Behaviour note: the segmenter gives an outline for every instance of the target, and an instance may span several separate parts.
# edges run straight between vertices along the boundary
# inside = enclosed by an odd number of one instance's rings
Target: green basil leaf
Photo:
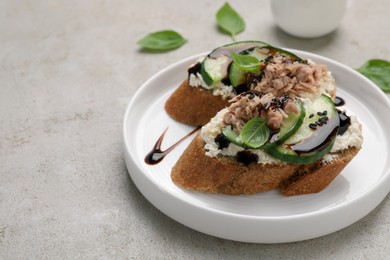
[[[226,32],[231,35],[231,36],[234,42],[235,40],[235,35],[236,35],[241,32],[245,29],[245,23],[242,17],[231,7],[229,3],[225,3],[218,11],[216,15],[217,22],[219,27],[223,29]]]
[[[237,67],[243,71],[254,73],[259,73],[260,71],[260,61],[256,58],[252,56],[248,55],[242,55],[231,51],[230,54],[231,58],[232,56],[233,61]]]
[[[377,59],[372,59],[367,62],[357,70],[359,72],[371,80],[377,85],[385,92],[386,92],[390,93],[390,62],[385,60]]]
[[[270,130],[267,124],[267,120],[263,118],[254,118],[250,120],[243,126],[243,127],[239,136],[239,137],[246,146],[256,149],[259,148],[266,143],[269,138],[270,134]]]
[[[175,49],[181,46],[187,42],[188,41],[184,38],[178,33],[174,31],[170,30],[163,30],[165,31],[160,31],[149,34],[137,42],[139,45],[146,49],[152,50],[163,51]]]

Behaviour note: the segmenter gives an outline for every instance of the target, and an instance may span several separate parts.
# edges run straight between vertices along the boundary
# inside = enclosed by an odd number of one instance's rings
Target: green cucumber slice
[[[271,47],[272,46],[268,46],[264,47],[257,47],[246,50],[239,54],[249,55],[255,57],[260,61],[264,60],[271,54],[269,50]]]
[[[219,57],[223,55],[230,57],[230,51],[233,51],[237,53],[241,53],[242,51],[250,49],[255,47],[259,47],[270,46],[269,44],[261,41],[238,41],[240,42],[236,42],[224,45],[217,48],[210,52],[207,57],[214,59]]]
[[[293,135],[302,125],[304,121],[306,113],[306,111],[302,103],[299,99],[295,99],[295,103],[298,109],[298,113],[291,112],[288,114],[288,118],[284,119],[281,127],[279,132],[271,136],[271,137],[267,145],[267,148],[280,143],[284,141]]]
[[[306,115],[300,128],[289,138],[281,144],[270,147],[269,146],[268,153],[274,157],[283,161],[294,163],[308,164],[317,161],[330,151],[332,147],[338,131],[339,125],[339,119],[332,100],[327,96],[323,94],[317,99],[309,105],[305,107]],[[321,122],[327,121],[320,126],[316,122]],[[319,119],[327,117],[327,120]],[[324,116],[324,111],[326,111]]]
[[[241,54],[245,54],[250,55],[256,57],[260,61],[264,60],[271,55],[275,56],[276,55],[280,53],[285,55],[296,61],[302,61],[302,59],[293,53],[287,51],[279,48],[274,47],[270,45],[269,46],[265,46],[255,47],[251,48],[240,53]]]
[[[219,57],[214,59],[206,57],[203,61],[201,65],[201,74],[203,79],[208,86],[210,86],[217,82],[219,82],[224,78],[226,77],[228,67],[231,62],[231,58],[227,56],[223,55]]]
[[[295,60],[297,60],[302,61],[299,57],[294,54],[284,50],[270,46],[257,46],[250,48],[239,53],[243,55],[248,55],[257,58],[260,62],[264,62],[269,55],[275,55],[278,53],[282,53],[286,55]],[[229,79],[233,87],[237,87],[238,86],[246,83],[247,79],[248,72],[240,70],[235,64],[233,61],[230,66],[229,73]],[[254,74],[257,75],[259,74]]]
[[[310,126],[310,124],[315,124],[320,118],[325,116],[321,116],[317,113],[326,111],[326,115],[330,119],[336,117],[338,118],[338,114],[333,102],[329,96],[322,94],[321,96],[305,107],[306,113],[302,126],[299,129],[295,134],[285,141],[285,144],[290,144],[288,145],[296,144],[316,133]]]
[[[222,134],[231,142],[239,146],[244,147],[244,145],[242,141],[235,131],[233,130],[231,125],[230,125],[223,127],[221,130]]]
[[[245,84],[247,80],[246,75],[247,73],[242,70],[233,62],[232,62],[230,67],[229,74],[229,78],[230,82],[233,87],[236,87],[240,85]]]
[[[268,151],[269,154],[274,157],[283,161],[291,163],[308,164],[312,163],[320,159],[324,156],[330,151],[333,146],[337,132],[336,130],[335,133],[330,140],[330,142],[325,144],[325,147],[320,151],[316,151],[298,154],[291,149],[281,146],[277,146],[271,147]]]
[[[229,79],[233,87],[238,87],[238,86],[246,83],[247,82],[247,78],[248,72],[241,70],[233,61],[230,66],[229,73]],[[240,54],[252,56],[256,58],[260,61],[264,60],[268,55],[267,55],[263,52],[260,51],[266,49],[262,47],[253,47],[240,52]]]
[[[212,86],[223,79],[228,76],[228,67],[232,60],[230,56],[230,51],[234,52],[239,53],[245,50],[255,47],[260,47],[269,46],[268,44],[260,41],[245,41],[241,42],[237,42],[219,47],[212,51],[203,61],[201,65],[201,74],[203,79],[208,86]]]
[[[289,57],[295,59],[295,60],[300,62],[303,61],[302,59],[295,54],[290,52],[283,49],[278,48],[273,46],[270,46],[270,50],[272,55],[277,54],[275,53],[280,53],[284,54]]]
[[[232,61],[229,70],[229,78],[230,82],[233,87],[237,87],[239,86],[247,83],[247,75],[250,73],[247,71],[245,71],[241,69],[237,66],[235,62]],[[246,54],[245,50],[244,52],[239,53],[241,54],[244,53],[244,55],[248,55],[254,57],[260,61],[259,56],[253,56],[249,54]],[[260,74],[260,71],[257,73],[253,73],[251,74],[258,75]]]

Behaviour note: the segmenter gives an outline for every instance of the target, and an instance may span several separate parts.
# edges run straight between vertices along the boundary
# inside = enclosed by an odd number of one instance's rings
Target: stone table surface
[[[281,244],[252,244],[230,241],[205,235],[180,224],[163,214],[145,199],[129,177],[124,161],[122,127],[124,112],[131,97],[143,82],[166,66],[194,54],[207,51],[231,41],[230,37],[218,31],[214,15],[225,1],[144,0],[82,1],[2,0],[0,4],[0,259],[75,259],[79,258],[190,259],[236,259],[241,258],[286,259],[390,259],[390,201],[389,196],[373,211],[355,224],[327,236],[300,242]],[[357,0],[352,3],[338,30],[319,39],[306,40],[292,37],[275,27],[268,1],[261,0],[231,1],[232,6],[245,17],[246,30],[237,36],[237,40],[251,39],[262,40],[281,46],[309,51],[331,58],[354,68],[358,67],[371,58],[382,58],[390,60],[390,0]],[[165,29],[175,29],[188,39],[188,43],[176,50],[163,53],[146,53],[141,51],[135,42],[148,33]]]

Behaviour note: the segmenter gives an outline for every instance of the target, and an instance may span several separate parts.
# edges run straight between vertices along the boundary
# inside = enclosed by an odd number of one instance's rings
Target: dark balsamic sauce
[[[192,131],[188,134],[175,143],[167,149],[165,151],[161,150],[161,145],[164,138],[165,134],[168,129],[167,127],[155,144],[153,148],[146,156],[144,160],[146,164],[153,165],[157,164],[163,160],[166,155],[182,142],[200,129],[202,127],[197,127]]]
[[[249,86],[246,84],[242,84],[238,86],[233,89],[237,96],[238,95],[242,93],[247,92],[249,90]]]
[[[349,116],[347,116],[345,112],[338,110],[337,109],[339,119],[340,121],[340,127],[338,133],[338,135],[342,135],[346,132],[348,128],[351,124],[351,120]]]
[[[254,51],[255,49],[255,47],[251,47],[251,48],[245,50],[240,53],[240,54],[244,55],[248,55],[249,53]]]
[[[262,72],[258,75],[252,74],[248,74],[247,79],[247,83],[249,86],[252,85],[256,85],[261,82],[262,79],[264,75],[264,72]]]
[[[339,120],[337,116],[328,121],[328,123],[323,125],[308,138],[299,143],[292,146],[291,148],[298,154],[303,153],[307,153],[315,151],[321,151],[326,148],[333,139],[334,139],[338,132],[339,126]]]
[[[323,151],[324,149],[328,147],[337,134],[338,128],[339,127],[337,127],[333,129],[333,131],[321,142],[317,142],[315,147],[310,147],[310,145],[308,142],[304,142],[306,143],[306,146],[303,146],[302,142],[298,144],[293,146],[293,149],[298,155],[302,153],[308,153],[316,151],[319,152]],[[301,145],[299,148],[298,145]]]
[[[189,76],[191,74],[197,75],[196,74],[201,72],[201,63],[199,62],[197,63],[192,66],[188,68],[188,72]]]
[[[218,134],[215,138],[215,140],[214,138],[216,144],[218,145],[218,149],[222,150],[223,149],[228,147],[230,143],[230,141],[221,133],[222,134]]]
[[[222,83],[227,86],[231,85],[231,81],[230,81],[229,77],[225,77],[225,78],[221,80]]]
[[[238,162],[242,163],[247,166],[252,163],[254,163],[258,161],[258,156],[250,151],[245,150],[237,153],[236,157],[235,157]]]
[[[337,107],[345,105],[345,100],[340,97],[336,96],[336,97],[333,102],[335,103],[333,104]]]
[[[337,110],[340,123],[340,127],[338,133],[338,135],[342,135],[346,132],[348,128],[351,124],[351,120],[349,116],[345,114],[347,113],[342,111],[338,109]],[[334,101],[334,105],[337,107],[345,105],[345,100],[340,97],[336,96],[335,100]]]

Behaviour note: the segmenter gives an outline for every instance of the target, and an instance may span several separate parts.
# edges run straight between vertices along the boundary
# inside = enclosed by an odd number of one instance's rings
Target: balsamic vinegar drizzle
[[[157,164],[163,160],[166,155],[170,152],[177,146],[193,134],[198,131],[201,127],[199,126],[175,143],[167,149],[165,151],[161,150],[161,145],[163,141],[165,134],[168,129],[168,127],[166,128],[155,144],[153,148],[146,156],[144,160],[146,164],[153,165]]]
[[[340,123],[340,127],[338,133],[338,135],[343,135],[347,130],[351,123],[350,117],[344,112],[338,109],[337,110]],[[334,105],[337,107],[345,105],[345,100],[340,97],[336,96],[336,97],[334,100]]]
[[[346,115],[346,113],[339,110],[337,110],[340,122],[340,129],[339,127],[338,135],[342,135],[346,132],[348,128],[351,124],[351,120],[349,116]]]
[[[334,104],[336,107],[345,105],[345,103],[344,99],[343,99],[340,97],[336,96],[334,100]]]
[[[189,76],[191,74],[197,75],[196,74],[201,72],[201,64],[202,63],[198,62],[192,66],[188,68],[188,72]]]
[[[298,154],[302,153],[306,153],[316,151],[321,151],[328,146],[332,139],[337,133],[339,128],[339,121],[337,117],[336,116],[333,120],[329,120],[328,123],[323,125],[321,131],[317,131],[308,138],[299,143],[292,146],[291,148]]]

